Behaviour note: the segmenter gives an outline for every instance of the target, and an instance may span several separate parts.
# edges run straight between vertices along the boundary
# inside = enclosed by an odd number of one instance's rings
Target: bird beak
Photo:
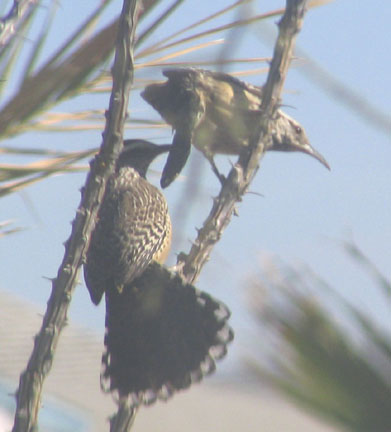
[[[328,163],[324,157],[309,144],[305,144],[304,146],[300,146],[300,148],[296,149],[311,156],[318,160],[319,162],[329,170],[330,170],[330,167]]]

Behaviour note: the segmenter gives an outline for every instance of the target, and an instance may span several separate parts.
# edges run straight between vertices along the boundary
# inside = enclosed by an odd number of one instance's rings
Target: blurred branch
[[[240,26],[245,26],[256,22],[257,21],[281,15],[283,11],[282,9],[271,12],[259,15],[246,19],[234,21],[228,24],[203,31],[181,39],[168,43],[164,45],[164,41],[171,40],[172,36],[168,37],[154,46],[147,48],[143,51],[138,53],[138,57],[141,58],[154,53],[155,52],[165,50],[187,42],[193,41],[200,38],[222,32],[229,29]],[[177,33],[179,34],[191,28],[195,25],[188,27]]]
[[[389,113],[384,112],[376,106],[360,92],[332,74],[308,56],[301,50],[297,50],[297,56],[306,58],[301,70],[308,80],[313,82],[325,91],[328,95],[346,106],[351,111],[378,130],[389,136],[391,132],[391,119]]]
[[[288,0],[284,15],[279,23],[279,31],[269,72],[263,93],[262,103],[260,109],[259,127],[251,138],[248,152],[242,154],[237,162],[230,172],[218,196],[214,201],[213,207],[188,254],[182,253],[178,256],[176,269],[188,283],[193,283],[198,276],[202,267],[208,259],[213,246],[217,243],[230,220],[237,202],[241,201],[257,171],[259,162],[264,153],[265,145],[271,138],[271,128],[273,115],[279,104],[280,96],[292,56],[295,39],[302,26],[306,5],[306,0]]]
[[[0,182],[7,182],[0,185],[0,197],[13,193],[31,184],[55,174],[85,171],[87,167],[79,166],[74,163],[80,160],[89,157],[96,153],[96,149],[77,152],[59,153],[52,152],[53,158],[49,158],[29,164],[23,164],[19,165],[13,164],[0,164]],[[5,150],[0,148],[0,154]],[[38,151],[34,151],[33,154],[39,154]],[[27,154],[27,148],[23,152]],[[46,156],[51,152],[45,152]],[[30,152],[35,149],[30,149]]]
[[[374,104],[357,89],[349,85],[347,81],[344,81],[331,73],[308,55],[301,47],[296,46],[295,53],[297,58],[301,60],[298,72],[306,76],[307,80],[312,82],[326,93],[330,97],[342,104],[353,113],[361,118],[378,131],[387,134],[388,137],[391,132],[391,119],[389,113],[384,111]],[[270,41],[274,34],[269,26],[264,26],[261,32],[257,32],[258,39]],[[316,5],[312,2],[314,6],[319,6],[322,2]]]
[[[79,267],[81,266],[103,195],[108,177],[113,172],[116,156],[121,149],[123,129],[128,103],[129,93],[133,78],[133,54],[134,34],[138,16],[137,11],[138,0],[124,0],[124,4],[120,19],[116,48],[116,53],[113,70],[113,85],[102,147],[91,166],[91,171],[87,179],[81,202],[72,226],[72,233],[65,245],[65,254],[57,276],[53,281],[51,294],[40,332],[35,339],[34,348],[25,371],[21,374],[19,388],[17,392],[17,404],[13,432],[32,432],[36,427],[44,379],[50,371],[55,350],[61,333],[66,323],[68,309],[73,291],[77,281]]]
[[[379,270],[374,263],[370,261],[366,255],[352,242],[345,242],[344,246],[346,251],[351,255],[353,259],[354,259],[362,266],[363,266],[371,273],[383,290],[384,295],[388,297],[391,301],[391,283]]]
[[[153,34],[154,31],[185,1],[183,0],[177,0],[164,12],[163,12],[161,16],[155,20],[151,26],[147,28],[144,32],[141,33],[137,39],[137,46],[140,46],[146,38]]]
[[[56,66],[45,67],[32,76],[27,80],[25,80],[19,91],[3,109],[0,113],[0,135],[7,136],[17,133],[18,124],[26,120],[39,110],[41,110],[48,105],[60,100],[68,92],[75,89],[77,85],[81,85],[86,76],[93,70],[91,69],[105,61],[112,50],[112,42],[117,31],[117,21],[109,25],[90,40],[84,44],[68,58]]]
[[[13,4],[8,14],[0,18],[0,55],[5,47],[9,44],[10,40],[17,34],[18,30],[22,24],[34,10],[38,5],[38,0],[14,0]]]
[[[190,30],[208,22],[222,15],[246,2],[250,0],[239,0],[231,5],[224,8],[212,14],[207,17],[200,20],[180,30],[175,32],[159,41],[158,45],[162,45],[168,41],[173,39],[186,32]]]
[[[272,350],[272,366],[262,366],[259,361],[251,361],[249,367],[260,378],[266,379],[276,388],[296,402],[311,410],[331,423],[340,425],[344,430],[385,432],[391,430],[391,335],[373,323],[371,319],[358,309],[341,298],[336,290],[327,289],[323,294],[328,293],[334,294],[334,304],[330,311],[315,299],[314,292],[321,293],[326,284],[317,277],[295,272],[288,268],[278,270],[274,268],[273,274],[255,286],[256,290],[264,292],[266,287],[269,300],[261,304],[256,295],[251,295],[251,304],[260,324],[259,329],[263,336],[265,326],[270,335],[272,331],[277,335],[279,344]],[[347,312],[350,324],[354,324],[354,334],[350,333],[333,319],[335,310]],[[368,265],[369,272],[373,274],[381,295],[386,294],[382,286],[382,279],[372,272],[372,268]],[[349,254],[359,265],[362,260],[361,255]]]
[[[11,228],[7,228],[14,222],[11,220],[7,220],[5,221],[0,221],[0,238],[5,236],[8,235],[13,234],[22,230],[24,229],[20,227]]]
[[[19,90],[0,111],[0,138],[11,136],[23,131],[23,124],[33,116],[61,101],[76,95],[78,90],[88,82],[88,78],[94,73],[101,73],[98,69],[112,54],[118,27],[118,19],[114,20],[92,37],[86,37],[86,32],[95,21],[109,1],[106,1],[102,4],[98,5],[96,9],[83,23],[59,48],[38,71],[32,73],[27,69],[23,82],[18,86]],[[144,17],[157,1],[155,0],[140,12]],[[74,45],[76,41],[80,41],[75,51],[66,56],[67,51]],[[35,58],[41,44],[37,43],[33,56]],[[83,36],[88,40],[81,40]],[[44,39],[42,34],[39,39]]]

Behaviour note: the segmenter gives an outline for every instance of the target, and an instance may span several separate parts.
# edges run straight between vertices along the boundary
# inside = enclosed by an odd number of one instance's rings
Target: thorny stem
[[[197,237],[188,254],[183,253],[179,254],[177,262],[176,269],[188,283],[194,283],[198,276],[202,267],[207,261],[213,247],[220,239],[224,230],[228,224],[235,209],[236,203],[241,201],[257,171],[260,160],[265,150],[267,143],[271,136],[270,132],[274,113],[278,107],[281,93],[289,67],[293,51],[296,36],[301,29],[306,8],[307,0],[287,0],[285,12],[279,24],[279,32],[274,51],[273,57],[264,89],[258,128],[251,139],[249,149],[244,150],[237,162],[231,170],[219,194],[215,199],[210,213],[199,232]]]
[[[104,193],[107,180],[114,168],[114,161],[122,146],[122,140],[123,128],[127,110],[130,88],[133,81],[133,55],[134,33],[137,21],[137,10],[138,0],[125,0],[121,16],[116,48],[116,53],[113,70],[113,86],[101,150],[91,167],[76,217],[72,225],[72,233],[65,245],[65,254],[57,275],[52,284],[52,291],[40,331],[35,339],[33,351],[29,360],[25,371],[21,374],[19,386],[16,397],[17,404],[13,432],[32,432],[36,427],[42,392],[43,383],[51,368],[55,351],[61,332],[66,324],[68,309],[73,291],[77,281],[78,273],[86,252],[90,235],[93,229],[99,207]]]

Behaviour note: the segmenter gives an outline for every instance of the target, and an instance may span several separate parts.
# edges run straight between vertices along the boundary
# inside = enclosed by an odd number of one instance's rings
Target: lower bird
[[[175,131],[172,148],[162,174],[161,183],[162,187],[167,187],[177,176],[187,161],[192,144],[204,154],[211,164],[213,170],[220,180],[224,179],[214,163],[214,154],[239,155],[243,149],[248,148],[250,140],[259,122],[260,111],[263,89],[241,81],[227,74],[192,68],[166,69],[162,74],[169,79],[165,82],[148,85],[141,95],[163,118]],[[311,146],[302,125],[279,109],[273,122],[272,137],[265,150],[286,151],[297,151],[305,153],[315,158],[329,169],[328,161]]]
[[[160,265],[166,258],[171,243],[171,224],[165,199],[161,192],[146,180],[146,174],[150,164],[157,156],[170,150],[170,145],[158,146],[145,140],[126,140],[117,162],[114,174],[109,178],[95,228],[92,234],[84,268],[85,281],[93,303],[98,305],[104,293],[106,298],[106,318],[105,351],[102,358],[101,385],[104,390],[117,393],[119,398],[129,398],[133,406],[152,403],[158,399],[166,399],[178,390],[186,388],[214,370],[215,361],[226,354],[226,346],[233,338],[233,332],[227,323],[230,313],[227,307],[207,294],[199,291]]]

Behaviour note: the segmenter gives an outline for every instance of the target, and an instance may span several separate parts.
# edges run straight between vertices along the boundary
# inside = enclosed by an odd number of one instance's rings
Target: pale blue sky
[[[244,284],[258,268],[261,255],[271,254],[287,262],[311,267],[340,292],[384,322],[388,313],[366,274],[349,260],[343,252],[339,242],[352,239],[359,245],[386,275],[390,276],[391,238],[391,137],[390,116],[388,135],[364,120],[309,80],[305,73],[307,62],[305,58],[296,61],[288,76],[283,101],[287,113],[300,121],[305,128],[313,146],[325,156],[331,167],[330,173],[316,161],[302,154],[266,154],[251,189],[264,195],[248,195],[238,207],[240,218],[234,218],[212,256],[197,284],[199,288],[215,295],[226,303],[233,311],[232,324],[236,332],[236,350],[250,344],[250,321],[247,317]],[[379,110],[390,114],[390,63],[391,41],[389,27],[391,20],[391,3],[382,1],[360,2],[349,0],[338,0],[309,12],[297,42],[299,47],[330,74],[360,94]],[[79,189],[84,182],[85,173],[54,177],[0,200],[0,220],[14,219],[16,225],[25,227],[26,231],[0,239],[0,289],[9,291],[42,306],[43,313],[51,288],[50,283],[42,277],[54,277],[64,252],[62,244],[70,234],[70,223],[79,202]],[[69,134],[27,134],[5,141],[4,145],[27,146],[41,144],[46,147],[51,140],[56,148],[67,150],[92,147],[100,144],[100,131]],[[195,237],[195,226],[199,227],[209,211],[212,197],[218,193],[218,183],[205,164],[201,179],[201,199],[192,209],[183,241],[175,244],[169,264],[174,262],[176,253],[189,248],[189,240]],[[235,57],[266,57],[271,55],[270,37],[275,28],[273,20],[246,30],[235,51],[228,54]],[[70,319],[103,333],[104,306],[93,307],[83,283],[77,288],[71,308]],[[47,50],[51,50],[97,2],[85,0],[78,5],[77,17],[72,2],[62,2]],[[224,1],[198,2],[198,11],[185,5],[154,37],[157,41],[180,23],[180,27],[228,3]],[[167,190],[167,198],[173,213],[184,184],[178,181]],[[83,103],[86,108],[106,109],[108,104],[108,95],[85,98]],[[282,1],[256,1],[252,8],[259,13],[285,5]],[[132,98],[131,107],[139,113],[159,118],[140,98]],[[212,58],[214,50],[209,48],[201,55],[188,55],[185,60]],[[107,20],[121,7],[122,2],[116,0],[107,13]],[[255,84],[263,84],[265,75],[243,78]],[[75,103],[69,102],[55,109],[62,111],[75,109]],[[228,169],[227,158],[220,157],[218,163]],[[168,142],[172,136],[167,128],[166,135],[159,142]],[[127,131],[126,137],[137,137],[137,131]],[[161,77],[159,70],[153,70],[148,76]],[[149,132],[142,138],[153,138],[153,132]],[[217,23],[226,23],[229,18],[221,18]],[[157,184],[158,176],[150,178]],[[204,40],[223,37],[219,35]],[[192,157],[198,157],[193,149]]]

